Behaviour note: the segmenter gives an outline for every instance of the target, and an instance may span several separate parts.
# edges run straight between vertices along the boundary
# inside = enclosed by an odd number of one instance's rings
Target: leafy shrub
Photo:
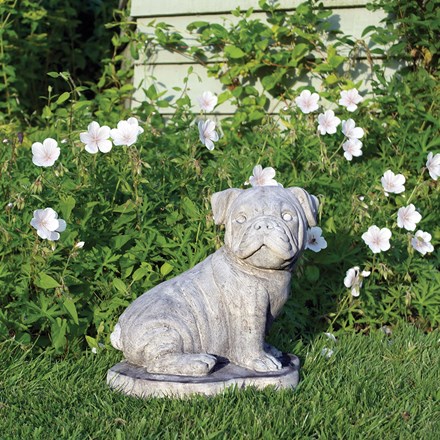
[[[419,66],[431,73],[437,72],[440,53],[440,44],[438,37],[440,30],[440,13],[437,0],[411,0],[403,2],[396,0],[373,0],[367,7],[372,10],[382,9],[388,14],[384,21],[384,27],[368,27],[364,32],[374,31],[373,39],[382,46],[388,46],[387,50],[376,48],[376,54],[407,61],[409,69],[416,70]]]
[[[66,90],[66,83],[62,80],[50,80],[46,73],[52,71],[68,71],[72,80],[78,85],[85,81],[96,83],[101,74],[101,60],[111,54],[110,33],[103,25],[111,20],[112,10],[118,5],[116,0],[109,1],[97,0],[85,3],[79,0],[57,0],[31,1],[5,0],[0,5],[0,20],[2,24],[2,31],[0,35],[0,43],[2,58],[0,62],[0,108],[9,118],[13,117],[29,120],[34,111],[40,111],[45,104],[43,97],[47,94],[49,88],[57,95]]]
[[[370,327],[396,323],[404,318],[426,329],[439,325],[438,251],[422,256],[410,245],[414,234],[397,227],[397,209],[413,203],[421,214],[420,229],[431,232],[435,246],[440,237],[437,215],[439,198],[438,183],[429,176],[426,167],[427,154],[438,149],[439,109],[433,98],[439,86],[433,73],[421,66],[409,73],[402,72],[389,81],[377,67],[373,96],[360,102],[354,113],[339,105],[340,93],[358,86],[338,70],[342,62],[333,45],[322,45],[325,55],[311,66],[309,53],[297,50],[297,66],[281,67],[277,64],[293,62],[286,48],[294,34],[309,51],[313,36],[320,41],[314,29],[303,30],[298,20],[260,2],[281,33],[268,34],[270,27],[244,15],[240,24],[247,33],[240,33],[239,26],[229,31],[223,47],[230,56],[225,63],[224,85],[242,67],[241,83],[219,99],[229,98],[240,107],[235,118],[217,123],[222,135],[210,152],[201,143],[185,89],[176,105],[176,115],[166,122],[157,109],[169,104],[153,85],[147,91],[147,99],[135,112],[144,131],[131,146],[114,146],[110,152],[89,154],[79,138],[92,120],[111,127],[132,115],[122,102],[133,93],[132,85],[123,83],[131,76],[118,51],[106,60],[99,82],[86,87],[95,99],[85,97],[86,86],[77,86],[69,72],[49,72],[49,78],[66,81],[66,92],[50,95],[34,126],[11,124],[0,127],[2,138],[0,191],[5,213],[0,218],[0,269],[0,336],[63,352],[78,338],[87,337],[88,344],[99,351],[124,307],[144,291],[196,264],[221,245],[222,231],[214,226],[209,204],[211,193],[230,187],[243,187],[256,163],[276,168],[277,180],[285,186],[301,186],[320,198],[319,222],[329,246],[318,253],[307,251],[294,274],[291,300],[273,329],[272,337],[298,334],[325,328],[367,331]],[[316,113],[304,114],[294,100],[303,92],[292,83],[293,71],[305,71],[322,79],[320,113],[331,107],[342,121],[353,118],[364,131],[362,156],[347,160],[343,154],[347,137],[338,127],[336,134],[318,135]],[[30,224],[34,210],[52,207],[68,225],[57,242],[40,239]],[[56,140],[62,153],[52,166],[43,169],[33,164],[31,146],[50,137]],[[372,224],[392,230],[391,250],[373,254],[361,237]],[[132,31],[123,21],[112,42],[119,49],[127,44],[134,57],[149,39]],[[267,92],[283,100],[283,109],[278,116],[268,117],[259,91],[257,96],[250,86],[255,74],[260,78]],[[279,51],[267,51],[271,65],[253,70],[250,65],[261,57],[260,49],[253,50],[256,29],[268,38],[265,44],[279,43]],[[404,193],[385,195],[380,179],[388,169],[406,177]],[[182,39],[165,25],[157,25],[157,44],[187,51]],[[355,266],[371,273],[358,288],[358,297],[343,285],[347,271]],[[318,29],[329,12],[310,8],[310,1],[299,8]],[[207,44],[223,30],[199,22],[200,37]],[[252,112],[261,112],[258,117],[250,118]],[[198,120],[209,118],[202,112]],[[349,40],[338,35],[340,43]]]

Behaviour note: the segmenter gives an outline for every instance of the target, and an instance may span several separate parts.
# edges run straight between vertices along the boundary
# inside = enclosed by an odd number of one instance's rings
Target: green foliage
[[[437,220],[439,193],[438,182],[430,178],[426,169],[427,153],[438,152],[439,121],[438,82],[435,72],[419,65],[412,71],[403,70],[389,79],[376,65],[373,94],[362,102],[355,114],[337,106],[340,90],[359,86],[340,67],[346,60],[337,52],[341,44],[350,44],[350,39],[338,34],[332,45],[323,40],[331,35],[326,23],[330,11],[306,3],[298,7],[296,14],[287,14],[261,1],[269,23],[253,19],[250,12],[234,12],[239,22],[229,27],[200,22],[190,25],[202,45],[196,49],[187,45],[178,32],[163,24],[156,24],[155,38],[134,31],[125,13],[118,13],[119,22],[107,26],[115,29],[113,54],[104,59],[100,78],[81,86],[68,70],[47,71],[48,78],[64,83],[63,89],[50,88],[41,111],[19,122],[12,113],[8,124],[0,125],[1,198],[5,214],[0,217],[0,337],[63,353],[79,340],[98,350],[103,347],[119,314],[135,298],[158,283],[189,269],[221,245],[223,230],[214,226],[210,206],[211,193],[230,187],[244,187],[255,164],[275,167],[278,181],[286,186],[301,186],[320,198],[319,222],[329,246],[319,253],[306,252],[293,278],[292,295],[270,337],[277,340],[324,329],[363,331],[405,319],[427,330],[440,325],[438,279],[440,229]],[[239,107],[234,117],[217,123],[222,136],[211,153],[201,144],[186,87],[173,105],[153,84],[146,89],[146,99],[134,111],[145,132],[130,147],[116,146],[107,154],[89,155],[79,137],[93,120],[112,128],[132,114],[123,103],[133,95],[132,72],[124,62],[123,48],[136,58],[156,44],[189,54],[208,64],[211,73],[219,78],[227,89],[218,101],[229,99]],[[352,118],[365,130],[363,155],[348,162],[342,154],[343,134],[317,135],[315,114],[304,114],[291,102],[302,90],[296,80],[302,75],[319,81],[323,108],[332,104],[341,120]],[[418,228],[431,233],[435,251],[423,257],[410,246],[411,235],[396,226],[396,210],[413,202],[423,217]],[[30,224],[33,211],[51,206],[68,225],[57,243],[40,239]],[[51,168],[38,168],[32,162],[31,145],[50,137],[57,139],[62,155]],[[393,230],[391,250],[373,255],[360,237],[373,224]],[[406,190],[404,194],[385,196],[379,179],[387,169],[404,174]],[[355,265],[372,272],[364,281],[358,299],[342,284],[347,270]],[[267,114],[268,93],[284,106],[274,117]],[[175,116],[164,119],[160,111],[171,106]],[[263,83],[263,91],[257,89],[255,81]]]
[[[109,56],[111,49],[110,39],[112,34],[104,28],[104,23],[110,21],[112,11],[118,4],[117,0],[106,1],[102,0],[95,0],[85,3],[80,0],[46,0],[42,1],[24,0],[5,0],[0,3],[0,110],[5,116],[29,120],[34,111],[40,111],[45,104],[41,96],[46,96],[49,87],[58,95],[66,90],[64,80],[50,80],[46,73],[52,71],[68,71],[76,84],[86,81],[95,82],[101,74],[101,60]]]
[[[219,98],[220,103],[228,99],[238,108],[230,122],[236,128],[246,125],[257,125],[267,121],[267,112],[276,110],[273,104],[270,109],[270,96],[276,98],[275,107],[283,106],[296,95],[295,86],[300,81],[305,81],[310,84],[314,78],[328,86],[326,93],[331,96],[338,87],[353,85],[352,81],[342,68],[344,62],[349,62],[349,57],[341,55],[338,51],[343,47],[355,53],[357,43],[348,38],[339,37],[338,31],[333,30],[329,20],[330,10],[324,8],[320,2],[308,1],[301,3],[293,12],[279,11],[276,4],[262,0],[258,4],[266,14],[266,22],[252,17],[253,9],[241,12],[239,7],[232,12],[237,21],[222,24],[199,21],[188,24],[188,30],[193,33],[196,43],[192,46],[185,45],[181,34],[163,23],[156,24],[156,38],[154,43],[174,52],[179,52],[191,57],[205,66],[209,75],[219,79],[226,90]]]
[[[407,61],[409,66],[413,70],[422,67],[431,73],[437,72],[440,53],[440,42],[438,38],[440,30],[440,10],[438,0],[407,0],[403,2],[399,0],[373,0],[367,7],[373,10],[381,9],[387,13],[383,27],[377,27],[371,26],[364,30],[364,34],[372,31],[374,41],[383,46],[388,46],[387,50],[376,48],[375,52],[383,56]]]

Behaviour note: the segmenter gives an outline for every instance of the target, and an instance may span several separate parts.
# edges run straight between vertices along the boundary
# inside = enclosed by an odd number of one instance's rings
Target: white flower
[[[327,248],[327,243],[324,237],[322,237],[322,229],[319,227],[312,227],[307,230],[307,240],[306,244],[305,249],[309,249],[315,252],[320,252],[320,250]]]
[[[91,154],[95,154],[99,151],[104,153],[108,153],[112,148],[112,143],[109,139],[110,135],[110,128],[107,126],[100,126],[97,122],[93,121],[88,126],[88,131],[86,132],[80,133],[80,137],[81,141],[85,144],[85,150]]]
[[[376,225],[372,225],[362,236],[362,238],[367,245],[369,246],[373,253],[377,253],[388,250],[390,247],[389,241],[392,235],[391,231],[387,228],[379,229]]]
[[[357,108],[357,104],[364,100],[363,99],[359,94],[358,90],[354,88],[353,89],[340,91],[340,95],[341,97],[339,101],[339,105],[345,106],[347,110],[351,112],[355,111]]]
[[[381,182],[385,192],[385,195],[388,196],[388,193],[393,193],[398,194],[404,192],[405,190],[404,184],[406,180],[404,176],[400,174],[395,175],[391,170],[386,171],[381,179]]]
[[[415,207],[412,203],[408,206],[399,208],[397,215],[397,223],[398,227],[403,228],[409,231],[413,231],[416,229],[416,225],[422,218],[421,214],[417,212]]]
[[[350,139],[358,139],[362,138],[364,134],[364,130],[360,127],[356,127],[355,125],[355,121],[353,119],[349,119],[346,121],[342,121],[342,133],[347,137]]]
[[[110,135],[112,138],[115,146],[121,145],[130,146],[136,142],[138,136],[144,131],[142,127],[139,126],[136,118],[131,117],[127,120],[123,120],[117,123],[117,129],[110,129]]]
[[[43,239],[47,239],[53,241],[58,240],[60,236],[59,232],[63,232],[66,228],[66,222],[63,220],[58,218],[58,214],[51,208],[47,208],[45,209],[39,209],[34,211],[34,216],[30,223],[37,231],[38,236],[39,236]]]
[[[351,161],[353,157],[358,157],[362,155],[362,142],[357,139],[353,138],[354,139],[349,139],[345,142],[344,142],[342,146],[344,151],[344,156],[347,160]]]
[[[77,242],[74,246],[75,249],[82,249],[84,247],[85,243],[84,241],[79,241],[81,242]]]
[[[36,166],[47,167],[52,166],[58,158],[60,154],[60,149],[58,146],[58,142],[51,138],[46,138],[43,142],[44,143],[36,142],[32,144],[32,152],[33,156],[32,161]]]
[[[426,166],[432,179],[437,180],[440,175],[440,154],[435,154],[435,157],[432,152],[429,152],[428,155],[427,159]]]
[[[327,110],[326,112],[318,115],[318,129],[321,135],[332,134],[336,133],[336,127],[340,124],[341,120],[336,116],[332,110]]]
[[[325,335],[325,336],[333,342],[336,343],[337,341],[336,337],[331,333],[327,332],[323,334]]]
[[[334,353],[334,351],[333,350],[326,347],[324,347],[321,351],[321,355],[327,359],[329,359]]]
[[[97,348],[96,347],[92,347],[91,351],[93,354],[97,354]]]
[[[316,92],[312,94],[309,90],[303,90],[299,96],[295,100],[295,102],[302,112],[305,114],[311,113],[319,108],[318,102],[319,100],[319,96]]]
[[[203,111],[210,112],[212,111],[217,104],[218,100],[217,96],[213,94],[213,93],[209,91],[205,91],[200,98],[198,98],[199,103],[200,107]]]
[[[205,121],[199,121],[198,125],[200,141],[210,150],[214,149],[214,142],[218,141],[219,139],[218,133],[215,130],[216,127],[214,122],[209,119]]]
[[[367,271],[362,271],[360,274],[360,268],[357,266],[349,269],[346,273],[344,280],[344,284],[347,288],[351,288],[351,293],[353,297],[358,297],[360,292],[360,288],[362,285],[363,279],[369,276],[371,272]]]
[[[263,169],[261,165],[256,165],[253,169],[253,175],[249,177],[249,182],[253,187],[260,186],[277,186],[279,185],[277,181],[273,179],[276,173],[272,167],[267,167]]]
[[[418,230],[415,235],[416,236],[411,239],[411,243],[414,249],[421,253],[423,255],[424,255],[428,252],[433,252],[434,248],[432,244],[430,242],[432,237],[429,233]]]

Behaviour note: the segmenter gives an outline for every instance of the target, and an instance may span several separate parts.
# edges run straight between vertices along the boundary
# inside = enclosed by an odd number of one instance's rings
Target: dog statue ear
[[[214,221],[216,225],[224,224],[226,220],[226,215],[231,205],[243,190],[234,188],[231,188],[226,190],[214,193],[211,198],[211,203],[214,217]]]
[[[317,197],[311,195],[303,189],[298,187],[290,187],[292,188],[287,188],[297,199],[300,203],[303,208],[309,227],[317,226],[317,216],[319,204]]]

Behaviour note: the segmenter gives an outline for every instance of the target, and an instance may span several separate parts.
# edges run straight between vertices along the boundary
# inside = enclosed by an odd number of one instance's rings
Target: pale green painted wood
[[[180,15],[191,14],[193,15],[207,13],[214,14],[231,11],[238,7],[242,10],[246,10],[253,7],[255,11],[261,10],[258,6],[258,0],[159,0],[132,0],[131,9],[131,15],[134,17],[148,17],[170,15]],[[363,6],[367,4],[367,0],[323,0],[324,6],[333,8],[338,7],[346,7]],[[280,7],[283,9],[293,9],[305,0],[279,0]]]
[[[362,39],[368,48],[370,44],[370,37],[362,38],[362,33],[365,28],[370,25],[380,26],[380,21],[384,18],[384,14],[379,11],[373,12],[360,7],[347,9],[338,9],[334,10],[330,20],[333,29],[342,31],[344,35],[348,35],[352,36],[356,39]],[[187,25],[194,21],[204,21],[221,24],[227,26],[236,23],[241,19],[230,15],[223,14],[220,15],[176,16],[170,17],[162,16],[157,18],[156,22],[165,22],[173,27],[184,36],[186,43],[191,46],[196,45],[196,36],[186,31]],[[192,63],[191,59],[183,55],[163,50],[153,54],[149,54],[148,63],[161,64],[166,63],[173,64],[186,63],[184,64]],[[140,18],[137,20],[138,28],[141,32],[154,36],[154,29],[148,25],[152,20],[148,18]],[[255,13],[249,18],[264,20],[266,15],[262,13]],[[359,57],[365,56],[365,51],[360,51]],[[347,55],[347,50],[340,50],[343,55]],[[145,63],[145,57],[139,61]]]
[[[163,50],[153,52],[149,51],[136,62],[133,83],[137,90],[133,97],[132,106],[136,106],[145,99],[143,88],[147,89],[153,83],[159,91],[166,91],[165,97],[173,102],[179,97],[180,92],[174,91],[173,87],[185,88],[184,80],[190,67],[194,70],[187,83],[187,91],[193,105],[192,111],[199,112],[197,99],[206,89],[218,94],[224,91],[222,84],[217,79],[208,77],[205,68],[196,63],[191,59],[182,55]],[[163,0],[159,1],[141,0],[132,0],[132,15],[137,17],[138,29],[142,32],[153,35],[153,29],[147,26],[153,19],[157,22],[163,21],[172,26],[183,35],[188,45],[197,44],[195,36],[186,31],[187,25],[194,21],[208,21],[212,23],[228,24],[236,22],[238,18],[229,13],[238,6],[243,10],[254,7],[253,19],[265,19],[266,15],[258,10],[258,0]],[[324,5],[332,9],[333,14],[330,19],[334,29],[340,29],[344,34],[363,41],[368,48],[371,42],[368,37],[362,38],[362,32],[369,24],[378,26],[385,15],[380,11],[370,12],[365,8],[366,0],[324,0]],[[372,78],[371,68],[365,60],[366,51],[359,50],[358,58],[350,74],[354,79],[363,81],[362,92],[366,93],[371,90],[370,83]],[[305,77],[298,80],[296,87],[311,85],[319,91],[320,81],[310,77]],[[216,108],[215,113],[220,116],[234,113],[235,108],[227,102]],[[280,0],[281,8],[291,10],[304,0]],[[272,100],[267,112],[276,113],[284,104]],[[159,109],[164,114],[172,113],[170,109]],[[388,69],[386,74],[391,75],[394,70]],[[257,84],[257,88],[261,91],[262,87]],[[374,62],[381,63],[381,59]]]
[[[146,89],[153,83],[158,91],[166,91],[164,96],[174,102],[179,97],[181,92],[174,91],[173,87],[185,88],[184,78],[188,75],[189,65],[180,64],[172,65],[151,65],[135,65],[133,82],[137,90],[133,96],[132,107],[138,106],[145,98],[142,88]],[[217,95],[224,91],[222,85],[217,79],[207,76],[206,70],[201,65],[193,65],[194,72],[189,77],[186,87],[193,106],[192,110],[197,113],[199,110],[197,98],[205,91],[209,90]],[[359,60],[350,71],[350,77],[363,82],[359,92],[364,95],[371,91],[371,86],[372,74],[371,69],[363,60]],[[299,79],[295,87],[296,88],[307,85],[311,85],[319,92],[322,80],[309,76]],[[214,113],[219,114],[233,114],[235,109],[229,102],[226,102],[216,108]],[[277,113],[284,104],[273,100],[268,110],[269,113]],[[394,68],[387,68],[385,72],[388,77],[394,73]],[[171,109],[159,109],[160,113],[167,114],[172,113]],[[261,85],[257,83],[256,87],[259,91],[263,91]],[[382,64],[382,60],[375,60],[375,64]]]

